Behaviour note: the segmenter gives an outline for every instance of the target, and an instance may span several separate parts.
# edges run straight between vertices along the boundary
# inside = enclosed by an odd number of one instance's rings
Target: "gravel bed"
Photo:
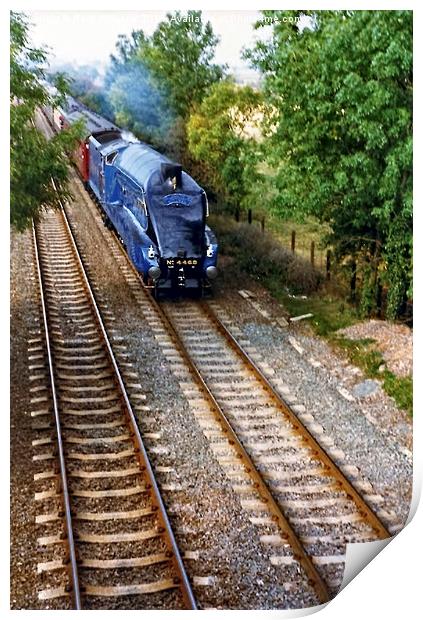
[[[215,299],[217,306],[242,332],[262,357],[275,371],[274,381],[279,379],[289,386],[293,402],[305,406],[305,411],[312,414],[317,421],[333,439],[336,447],[344,451],[346,463],[358,467],[362,475],[370,481],[376,492],[384,497],[384,508],[397,514],[402,524],[406,521],[409,510],[412,488],[412,424],[406,413],[397,409],[395,402],[380,389],[376,394],[361,398],[353,397],[350,391],[354,385],[364,380],[361,373],[335,354],[325,342],[312,335],[305,325],[283,327],[274,324],[275,320],[284,316],[284,312],[274,300],[270,302],[265,293],[262,301],[259,290],[255,289],[256,298],[267,311],[270,317],[264,317],[235,291],[219,291]],[[348,395],[352,400],[346,399],[339,389]],[[317,361],[321,366],[313,365]]]
[[[12,233],[11,240],[11,405],[10,439],[11,445],[10,481],[11,485],[10,518],[10,609],[35,609],[40,607],[36,592],[37,575],[36,564],[39,559],[35,543],[36,536],[32,454],[33,452],[31,442],[34,438],[29,412],[30,408],[28,357],[28,340],[35,336],[29,332],[38,328],[35,318],[36,301],[31,273],[32,256],[31,245],[31,232],[19,233]]]
[[[181,610],[183,609],[181,597],[179,590],[175,589],[164,592],[153,593],[141,595],[135,595],[123,597],[108,597],[90,596],[86,598],[85,608],[95,610],[114,610],[131,609],[135,610],[158,609]]]
[[[269,480],[269,486],[285,514],[294,526],[296,522],[311,519],[326,522],[325,538],[338,537],[339,533],[335,523],[338,518],[344,516],[352,523],[360,518],[355,505],[344,492],[336,488],[333,478],[330,486],[319,483],[315,491],[307,485],[302,485],[301,468],[321,469],[320,462],[312,458],[312,454],[296,435],[283,414],[272,407],[265,390],[253,377],[245,377],[244,392],[234,388],[231,381],[220,381],[222,359],[230,370],[229,378],[245,375],[244,365],[229,347],[226,340],[215,332],[214,326],[205,313],[201,311],[196,303],[178,304],[167,303],[163,305],[175,328],[186,345],[191,357],[221,405],[227,417],[254,461],[266,463],[279,461],[277,471],[292,474],[291,463],[300,468],[297,483],[289,479],[288,488],[295,487],[289,491],[278,481]],[[320,546],[319,540],[309,547],[309,538],[305,531],[305,548],[320,564],[319,571],[330,586],[342,581],[344,562],[331,562],[320,556],[337,556],[346,554],[343,540]],[[251,415],[252,427],[259,410],[262,422],[268,417],[279,422],[276,429],[272,424],[263,432],[246,431],[238,426],[238,413]],[[286,445],[285,436],[288,427],[293,434],[292,441]],[[374,533],[368,526],[365,538],[374,538]],[[213,350],[204,355],[204,348],[210,349],[213,343]],[[255,499],[246,495],[244,490],[244,500]],[[257,407],[260,402],[262,406],[261,412]],[[215,375],[217,365],[219,372]]]
[[[141,385],[151,411],[136,411],[142,434],[160,433],[160,437],[144,437],[153,468],[170,468],[157,474],[181,552],[199,552],[198,559],[187,559],[185,563],[201,608],[214,607],[222,609],[277,609],[301,607],[316,604],[315,598],[292,567],[276,567],[270,564],[268,555],[275,552],[258,542],[257,528],[251,524],[227,478],[212,453],[209,440],[204,437],[170,368],[107,247],[89,206],[78,200],[78,204],[72,208],[82,246],[98,287],[98,297],[107,304],[115,320],[107,322],[126,347],[119,357],[136,376],[133,381]],[[345,462],[356,466],[385,499],[384,508],[395,511],[404,522],[408,513],[412,480],[410,421],[382,391],[350,401],[338,391],[340,387],[349,393],[364,377],[335,355],[324,342],[312,336],[303,324],[282,329],[270,321],[287,315],[260,287],[237,283],[258,293],[257,299],[268,314],[267,319],[233,290],[233,283],[222,277],[215,288],[215,299],[281,379],[288,384],[297,404],[303,404],[345,453]],[[27,343],[30,329],[36,327],[33,312],[36,301],[27,266],[31,263],[30,234],[12,235],[12,365],[11,478],[12,492],[11,515],[11,605],[13,609],[63,608],[63,603],[37,601],[36,564],[43,555],[35,543],[37,532],[34,522],[32,440],[38,436],[31,428],[29,418]],[[146,608],[146,596],[119,598],[88,597],[91,609]],[[148,596],[148,608],[177,607],[181,604],[176,590]],[[105,557],[133,551],[123,544],[105,548]],[[128,509],[147,505],[144,497],[126,499]],[[158,549],[153,541],[145,541],[139,554]],[[326,534],[324,525],[316,524],[307,534]],[[355,524],[353,529],[346,524],[341,531],[354,536],[358,529]],[[104,469],[106,464],[89,463],[90,470]],[[76,499],[74,508],[86,507],[87,502]],[[76,423],[89,423],[89,418],[75,418]],[[200,585],[200,577],[209,578],[209,585]],[[104,435],[120,434],[120,426]],[[39,501],[36,508],[40,514],[45,503]],[[310,360],[319,360],[321,367],[311,365]],[[303,352],[293,348],[292,337]],[[272,527],[260,531],[273,533]],[[68,430],[73,436],[81,431]],[[43,524],[42,536],[48,531]],[[107,510],[104,500],[100,507]]]

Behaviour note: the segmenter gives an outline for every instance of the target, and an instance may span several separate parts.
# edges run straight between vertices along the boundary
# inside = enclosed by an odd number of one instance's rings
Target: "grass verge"
[[[377,350],[375,341],[371,339],[352,340],[337,333],[341,329],[358,322],[359,317],[355,308],[337,295],[329,294],[325,287],[322,275],[311,267],[310,263],[298,256],[294,256],[269,233],[261,233],[256,227],[245,224],[238,224],[223,216],[213,216],[211,226],[216,230],[223,253],[235,258],[238,268],[255,280],[259,280],[288,311],[292,317],[312,312],[309,322],[317,335],[322,337],[336,350],[347,358],[349,362],[361,369],[366,378],[375,378],[381,381],[385,392],[394,399],[398,407],[405,410],[412,416],[412,404],[413,382],[411,377],[400,378],[387,369],[381,352]]]

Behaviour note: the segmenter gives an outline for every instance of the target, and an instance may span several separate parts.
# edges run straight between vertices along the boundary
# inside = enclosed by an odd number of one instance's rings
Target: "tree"
[[[10,100],[11,104],[10,119],[11,203],[11,223],[14,228],[22,230],[29,226],[33,219],[37,220],[44,209],[60,207],[60,201],[66,200],[71,196],[68,186],[68,159],[67,154],[73,147],[80,128],[78,127],[47,140],[35,126],[36,110],[46,105],[61,105],[66,88],[66,81],[61,75],[55,80],[59,95],[51,96],[41,82],[45,79],[46,53],[41,49],[32,48],[29,43],[27,18],[23,14],[11,12],[10,25],[11,38],[10,55]],[[57,191],[53,187],[51,179],[54,179]]]
[[[208,94],[190,117],[187,125],[188,145],[190,152],[195,159],[202,161],[206,168],[206,176],[213,191],[223,199],[231,210],[251,206],[251,194],[258,179],[257,166],[258,143],[255,131],[262,108],[261,95],[250,87],[240,87],[228,79],[211,86]]]
[[[166,19],[160,22],[152,35],[148,36],[141,30],[133,32],[130,37],[120,36],[105,79],[105,87],[114,111],[116,122],[124,124],[142,138],[151,142],[158,148],[164,150],[190,169],[193,163],[187,150],[186,122],[193,107],[199,103],[213,84],[222,78],[225,67],[212,63],[218,39],[214,34],[210,22],[203,23],[201,11],[189,11],[185,14],[177,11],[166,15]]]
[[[212,84],[219,81],[222,77],[225,67],[212,63],[219,38],[213,32],[210,22],[203,23],[201,11],[188,11],[186,15],[177,11],[166,15],[166,19],[160,23],[150,38],[145,37],[140,39],[138,45],[137,56],[152,76],[174,114],[186,119],[193,104],[200,102]]]
[[[278,190],[273,205],[282,213],[313,214],[332,225],[332,240],[340,257],[359,256],[367,265],[362,301],[368,312],[374,308],[380,283],[389,284],[388,313],[392,318],[397,315],[406,296],[411,294],[412,198],[412,11],[317,11],[312,27],[288,26],[280,19],[289,12],[264,11],[267,20],[276,18],[270,42],[261,42],[245,54],[264,74],[264,93],[274,112],[267,125],[266,158],[275,171],[275,184]]]

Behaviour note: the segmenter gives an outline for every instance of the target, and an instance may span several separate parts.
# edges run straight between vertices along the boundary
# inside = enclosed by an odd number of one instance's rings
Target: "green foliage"
[[[389,371],[384,371],[384,380],[383,387],[387,394],[394,398],[398,407],[407,411],[412,416],[413,404],[413,381],[412,377],[398,377]]]
[[[348,353],[349,362],[362,369],[367,377],[372,378],[380,378],[381,374],[379,370],[384,361],[382,354],[373,348],[374,340],[370,339],[351,339],[337,335],[332,337],[332,343],[341,348],[343,351]]]
[[[186,118],[193,104],[201,102],[211,85],[222,78],[224,68],[212,63],[216,46],[219,40],[213,32],[210,22],[203,23],[201,11],[187,11],[186,15],[179,11],[166,14],[166,19],[160,23],[150,38],[145,37],[141,38],[136,52],[136,56],[150,73],[166,99],[168,105],[175,115]]]
[[[397,316],[406,295],[411,292],[412,188],[411,170],[412,162],[412,11],[319,11],[314,14],[314,27],[304,29],[280,22],[274,25],[270,42],[261,42],[245,54],[265,75],[264,88],[266,99],[273,111],[264,128],[268,139],[264,145],[267,164],[276,171],[274,181],[278,190],[272,199],[279,213],[292,215],[298,212],[311,214],[330,224],[333,232],[330,240],[339,257],[366,256],[373,267],[373,275],[366,280],[375,298],[380,281],[392,285],[388,300],[390,317]],[[282,17],[281,11],[264,11],[265,15]]]
[[[305,298],[298,296],[294,297],[283,290],[279,290],[276,294],[278,298],[288,310],[292,316],[296,316],[311,313],[313,316],[308,321],[319,336],[330,337],[335,331],[351,325],[357,321],[357,314],[354,308],[337,298],[332,296],[319,293],[313,294]]]
[[[362,283],[359,307],[359,312],[361,317],[371,316],[377,310],[376,306],[377,302],[374,290],[375,279],[375,275],[374,271],[369,263],[366,263],[362,269]]]
[[[248,86],[240,87],[227,79],[213,85],[206,96],[190,117],[187,125],[188,147],[194,158],[205,163],[207,172],[208,184],[226,203],[232,209],[252,206],[251,194],[259,177],[257,170],[258,151],[259,147],[253,130],[257,123],[257,116],[262,110],[262,99],[260,94]]]
[[[56,85],[59,90],[58,96],[51,97],[41,82],[45,77],[46,54],[43,50],[31,48],[28,37],[28,23],[26,17],[19,13],[11,12],[10,25],[11,38],[10,43],[10,138],[11,198],[11,223],[14,228],[22,230],[31,224],[32,219],[37,219],[43,209],[60,207],[60,202],[69,198],[67,152],[72,149],[80,128],[78,127],[47,140],[35,126],[36,110],[45,105],[59,105],[67,86],[66,81],[62,75],[56,76]],[[57,192],[53,189],[52,178],[56,184]]]
[[[169,133],[175,134],[174,126],[176,125],[181,149],[177,158],[186,158],[185,122],[193,105],[200,102],[210,86],[222,77],[224,68],[212,63],[218,39],[214,34],[210,23],[202,21],[201,11],[189,11],[185,14],[177,11],[166,15],[166,19],[160,22],[152,35],[148,37],[142,30],[133,32],[131,37],[120,36],[116,46],[117,52],[111,59],[111,65],[106,75],[105,88],[116,121],[157,146],[167,146]]]
[[[384,254],[385,254],[387,266],[387,275],[389,279],[387,311],[387,318],[394,319],[397,314],[397,309],[402,309],[404,300],[412,297],[412,238],[410,229],[411,225],[411,211],[410,214],[402,214],[396,217],[389,228]]]

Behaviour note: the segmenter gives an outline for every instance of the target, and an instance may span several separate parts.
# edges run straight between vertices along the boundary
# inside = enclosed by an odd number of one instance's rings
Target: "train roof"
[[[84,122],[85,131],[87,136],[106,128],[101,126],[98,122],[94,121],[88,116],[81,111],[77,110],[72,112],[65,115],[66,120],[71,124],[75,123],[82,119]]]
[[[85,107],[72,97],[67,97],[66,109],[63,113],[64,116],[69,123],[73,123],[82,118],[84,121],[87,132],[87,135],[106,130],[113,130],[117,132],[121,132],[121,130],[109,120],[94,112]]]
[[[87,119],[87,121],[98,128],[97,130],[106,129],[112,129],[116,131],[122,131],[120,128],[107,119],[98,114],[91,111],[86,108],[82,107],[81,112]]]
[[[117,158],[115,164],[118,169],[131,178],[138,184],[142,186],[146,192],[158,190],[163,186],[164,180],[162,176],[162,164],[172,164],[177,165],[164,155],[156,151],[149,146],[143,143],[133,143],[121,152]],[[182,171],[182,184],[181,191],[185,192],[194,193],[203,192],[202,188],[186,173]]]

